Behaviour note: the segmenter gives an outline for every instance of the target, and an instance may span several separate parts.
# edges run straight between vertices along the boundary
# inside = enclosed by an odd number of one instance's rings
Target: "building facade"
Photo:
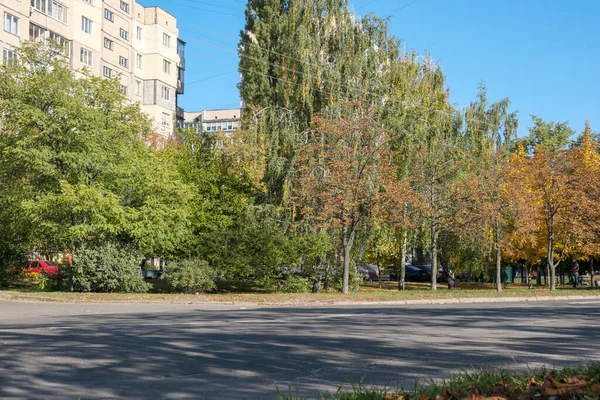
[[[192,112],[185,112],[184,128],[193,128],[198,132],[213,132],[220,131],[231,132],[241,129],[241,115],[244,109],[240,108],[236,108],[232,109],[212,110],[207,110]]]
[[[166,139],[172,136],[175,126],[183,124],[183,110],[179,109],[177,99],[183,92],[183,72],[185,68],[184,42],[179,39],[176,18],[159,7],[145,7],[132,0],[0,0],[0,14],[3,18],[3,28],[0,32],[0,46],[4,58],[15,57],[20,41],[53,39],[62,46],[73,70],[86,70],[97,76],[118,79],[121,90],[130,101],[140,103],[142,110],[152,117],[154,132]]]

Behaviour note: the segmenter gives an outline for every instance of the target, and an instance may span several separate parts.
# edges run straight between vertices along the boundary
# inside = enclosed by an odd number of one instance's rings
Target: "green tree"
[[[308,130],[314,114],[341,109],[349,101],[360,99],[365,103],[379,103],[383,93],[389,86],[389,72],[398,60],[398,42],[388,35],[386,22],[369,15],[359,20],[349,10],[346,0],[321,0],[314,2],[298,0],[251,0],[247,2],[245,30],[241,32],[239,69],[242,76],[240,92],[250,111],[246,116],[247,125],[256,123],[260,135],[267,144],[265,181],[268,202],[279,205],[289,193],[289,182],[292,177],[296,149],[300,144],[301,133]]]
[[[486,232],[493,232],[489,235],[493,243],[495,264],[496,268],[496,287],[498,291],[502,291],[501,278],[501,269],[503,233],[514,214],[514,208],[506,188],[507,183],[505,165],[509,156],[509,152],[514,146],[518,125],[517,112],[509,112],[510,101],[506,98],[496,103],[489,104],[485,86],[481,83],[476,101],[471,102],[465,113],[465,122],[467,138],[470,142],[474,164],[472,175],[469,181],[468,186],[472,200],[470,207],[465,208],[464,221],[468,231],[473,232],[470,228],[474,228],[486,237]]]
[[[0,201],[9,207],[0,210],[0,218],[10,221],[2,239],[6,243],[19,243],[20,249],[56,252],[70,251],[86,242],[117,241],[134,244],[148,256],[169,256],[186,234],[181,228],[187,225],[187,208],[188,190],[171,170],[165,157],[145,144],[150,132],[150,122],[138,105],[130,103],[120,92],[117,81],[75,73],[64,58],[58,57],[52,47],[27,42],[18,50],[20,58],[0,66],[0,112],[3,129],[0,135],[0,181],[3,188]]]
[[[529,135],[525,138],[523,142],[529,154],[533,154],[536,147],[542,147],[551,152],[557,151],[565,148],[573,142],[569,138],[574,134],[574,130],[568,126],[568,122],[546,122],[541,118],[531,114],[531,116],[535,126],[529,128]]]

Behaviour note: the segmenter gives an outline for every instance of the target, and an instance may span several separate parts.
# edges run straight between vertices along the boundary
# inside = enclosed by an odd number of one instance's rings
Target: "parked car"
[[[25,272],[32,273],[43,273],[49,276],[54,276],[58,273],[58,269],[59,269],[58,265],[51,261],[45,260],[29,260],[29,265]]]
[[[420,268],[415,266],[409,265],[405,265],[405,282],[427,282],[431,280],[431,275],[426,268]],[[386,268],[386,271],[390,274],[390,279],[399,280],[401,272],[400,267],[392,267],[394,266]]]
[[[376,281],[380,280],[390,280],[390,276],[387,274],[383,274],[381,270],[377,265],[371,264],[358,264],[357,269],[360,275],[362,275],[365,281]]]
[[[159,279],[162,275],[162,271],[158,270],[152,270],[142,269],[142,275],[143,279]]]

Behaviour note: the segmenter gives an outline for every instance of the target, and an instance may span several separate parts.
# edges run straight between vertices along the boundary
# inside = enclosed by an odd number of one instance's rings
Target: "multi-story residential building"
[[[211,132],[222,131],[229,132],[241,129],[240,121],[243,110],[242,108],[235,108],[233,109],[211,110],[206,110],[194,112],[185,112],[185,118],[184,127],[191,127],[195,129],[199,132]]]
[[[4,58],[15,57],[20,40],[44,40],[50,38],[63,45],[71,66],[75,70],[87,70],[95,75],[118,79],[122,91],[131,101],[140,103],[142,110],[152,118],[155,132],[164,138],[170,138],[176,126],[183,125],[183,111],[177,107],[177,97],[183,93],[184,48],[185,43],[178,39],[177,18],[157,6],[145,7],[132,0],[0,0],[0,13],[4,19],[3,28],[0,32],[0,46]]]

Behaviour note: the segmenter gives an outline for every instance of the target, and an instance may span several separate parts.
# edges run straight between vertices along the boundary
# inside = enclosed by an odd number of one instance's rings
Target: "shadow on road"
[[[277,308],[249,310],[210,310],[200,307],[183,310],[131,313],[124,310],[108,314],[80,313],[37,321],[31,318],[20,322],[0,321],[0,397],[65,398],[66,394],[88,398],[274,398],[277,384],[286,389],[288,382],[300,381],[300,386],[333,389],[344,381],[364,379],[366,385],[410,386],[418,379],[445,378],[455,371],[500,366],[509,367],[568,365],[583,360],[600,360],[600,351],[597,341],[600,335],[598,306],[557,304],[509,306],[495,304],[475,306],[332,308]]]

